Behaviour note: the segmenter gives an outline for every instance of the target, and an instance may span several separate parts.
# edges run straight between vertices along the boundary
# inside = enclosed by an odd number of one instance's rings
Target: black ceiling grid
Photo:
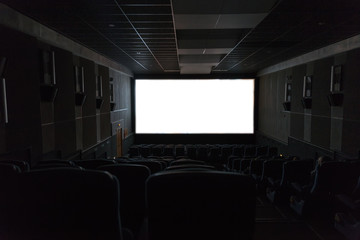
[[[126,4],[123,8],[120,3],[117,4],[120,9],[131,25],[136,33],[164,72],[170,71],[170,72],[179,70],[178,65],[176,42],[174,28],[167,32],[154,30],[152,32],[148,32],[144,33],[142,30],[142,26],[138,23],[146,22],[151,23],[155,23],[160,22],[164,23],[173,24],[171,5],[169,1],[168,4],[153,5],[145,4],[145,7],[141,8],[137,3],[134,7],[130,4]],[[156,40],[162,40],[161,45],[157,44]]]
[[[0,0],[5,4],[85,46],[129,68],[135,74],[160,74],[169,73],[194,74],[232,74],[255,73],[264,68],[356,35],[360,33],[360,7],[359,0],[251,0],[90,0]]]
[[[312,51],[339,41],[339,40],[348,38],[359,34],[360,29],[359,26],[355,26],[360,22],[360,15],[356,15],[352,19],[342,22],[339,21],[338,24],[328,25],[322,25],[321,29],[316,33],[307,38],[291,47],[285,48],[280,51],[275,51],[264,49],[263,53],[258,53],[252,61],[254,62],[253,64],[248,66],[249,71],[255,71],[258,69],[262,69],[271,65],[273,61],[277,62],[281,62],[289,59]],[[270,54],[265,55],[264,51],[270,51]],[[259,55],[262,55],[263,59],[260,59]],[[234,73],[238,71],[237,69],[234,69]],[[304,33],[305,37],[307,35]]]
[[[171,9],[169,1],[133,1],[118,1],[126,16],[123,13],[119,8],[118,4],[112,0],[76,1],[45,1],[37,0],[24,2],[19,0],[4,2],[8,5],[78,42],[128,67],[136,73],[161,73],[167,70],[179,70],[178,66],[177,55]]]
[[[242,72],[246,73],[258,71],[273,64],[281,62],[297,56],[320,48],[344,39],[351,37],[360,33],[359,16],[360,5],[354,1],[350,1],[345,3],[335,0],[325,2],[318,0],[307,5],[299,2],[282,1],[266,19],[255,28],[253,32],[217,66],[215,70],[222,71],[227,71],[233,73]]]
[[[26,15],[64,35],[85,46],[118,62],[122,63],[126,62],[129,68],[139,71],[143,71],[145,68],[138,64],[134,59],[119,48],[119,46],[115,46],[96,31],[95,28],[82,19],[89,11],[93,7],[90,5],[83,8],[84,2],[78,1],[65,1],[67,0],[48,2],[50,1],[25,1],[15,0],[6,2],[4,3],[16,9]],[[109,5],[109,0],[103,4],[105,5]]]

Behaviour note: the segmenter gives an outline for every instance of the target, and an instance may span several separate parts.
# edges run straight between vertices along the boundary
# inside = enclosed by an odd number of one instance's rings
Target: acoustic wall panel
[[[90,116],[94,116],[96,113],[96,97],[95,92],[96,88],[95,75],[95,63],[89,60],[83,58],[79,58],[79,65],[84,68],[84,92],[86,95],[86,99],[82,109],[83,111],[83,117]]]
[[[83,128],[83,150],[85,150],[90,147],[94,146],[97,142],[96,122],[96,116],[88,116],[83,118],[83,124],[82,122]]]
[[[359,93],[360,85],[360,70],[359,66],[360,58],[360,49],[356,49],[348,53],[346,63],[343,69],[343,83],[344,95],[343,110],[344,118],[343,125],[342,146],[342,150],[347,153],[357,156],[359,155],[360,145],[360,97]]]
[[[303,107],[301,103],[301,100],[303,96],[303,79],[306,74],[306,65],[302,65],[294,67],[293,66],[292,85],[291,117],[290,124],[290,136],[291,136],[297,139],[302,140],[304,139],[304,114],[303,116],[304,111]]]

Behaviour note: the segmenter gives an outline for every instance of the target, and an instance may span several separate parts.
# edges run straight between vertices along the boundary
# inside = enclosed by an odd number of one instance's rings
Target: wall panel
[[[279,109],[273,104],[283,97],[280,90],[284,82],[284,78],[292,72],[292,95],[290,119],[290,134],[287,135],[291,141],[291,148],[289,143],[289,154],[299,154],[305,157],[310,156],[316,156],[317,154],[336,155],[333,151],[340,151],[342,156],[347,156],[351,158],[359,157],[360,143],[360,96],[359,92],[360,86],[360,70],[359,66],[360,58],[360,49],[356,49],[348,52],[339,54],[312,62],[285,69],[286,75],[281,71],[268,74],[260,77],[259,106],[259,131],[267,138],[271,138],[275,140],[286,139],[286,131],[285,120],[280,125],[279,113]],[[342,65],[343,92],[344,100],[342,106],[330,106],[328,102],[327,96],[330,92],[331,72],[331,65]],[[304,109],[301,103],[303,95],[303,79],[305,75],[313,75],[312,88],[312,109]],[[313,149],[317,148],[316,152],[312,151],[307,155],[298,150],[306,148]],[[276,119],[276,127],[274,125],[273,119]],[[279,90],[275,91],[273,87],[277,87]]]
[[[42,152],[42,140],[41,125],[39,83],[39,62],[37,44],[37,40],[34,38],[7,28],[0,26],[1,37],[0,40],[0,57],[7,57],[7,63],[4,75],[6,81],[8,116],[9,123],[4,123],[4,112],[1,110],[0,131],[0,149],[3,153],[31,147],[33,160],[37,161]],[[2,104],[2,93],[1,95],[1,106]]]
[[[55,150],[60,151],[62,156],[68,156],[72,154],[76,151],[76,133],[75,110],[75,101],[74,80],[73,57],[72,53],[58,48],[54,48],[55,55],[56,77],[56,85],[58,88],[58,93],[54,102],[54,109],[55,131]]]
[[[84,150],[93,146],[97,143],[96,126],[96,116],[88,116],[83,118],[82,127],[83,125],[83,150]]]
[[[344,94],[343,113],[344,119],[343,123],[342,150],[347,153],[357,156],[359,155],[360,147],[360,96],[359,92],[360,88],[360,69],[359,65],[360,59],[360,49],[356,49],[348,53],[346,63],[343,67],[343,76]]]

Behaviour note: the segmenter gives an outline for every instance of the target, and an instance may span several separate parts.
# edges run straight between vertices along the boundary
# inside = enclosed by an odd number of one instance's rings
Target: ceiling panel
[[[212,48],[208,49],[204,48],[205,49],[178,49],[178,54],[181,55],[191,55],[208,54],[226,54],[232,49],[230,48]]]
[[[118,1],[114,0],[72,1],[65,0],[57,1],[47,1],[43,0],[25,1],[14,0],[16,1],[4,1],[9,5],[13,7],[38,21],[100,53],[105,55],[118,62],[134,70],[135,72],[139,70],[144,71],[162,73],[168,70],[175,70],[179,71],[179,67],[177,53],[175,32],[172,17],[171,5],[169,0],[139,1]]]
[[[202,63],[211,64],[215,65],[220,61],[221,55],[210,54],[206,55],[204,54],[202,55],[180,55],[180,64],[187,63]]]
[[[192,64],[180,64],[180,74],[210,74],[212,70],[213,64],[200,63],[193,64],[195,63],[190,63]]]
[[[259,14],[221,14],[215,28],[224,29],[244,29],[253,28],[255,27],[266,17],[267,13],[261,13]]]
[[[211,73],[209,71],[227,73],[254,73],[264,68],[350,37],[360,33],[360,5],[358,0],[316,0],[308,1],[280,0],[165,0],[52,0],[0,0],[7,5],[83,45],[128,67],[136,74],[153,74],[173,72],[190,73]]]
[[[356,24],[346,28],[345,33],[340,30],[352,19],[358,15],[359,5],[354,5],[354,0],[343,5],[338,1],[334,0],[325,4],[321,1],[313,1],[312,4],[302,4],[299,2],[283,1],[242,41],[213,69],[230,72],[255,72],[263,68],[280,62],[341,40],[360,33],[359,20]],[[249,46],[256,47],[249,50]]]
[[[277,1],[278,0],[254,0],[252,1],[246,0],[197,0],[172,0],[176,14],[221,14],[219,13],[226,14],[253,13],[268,13]]]

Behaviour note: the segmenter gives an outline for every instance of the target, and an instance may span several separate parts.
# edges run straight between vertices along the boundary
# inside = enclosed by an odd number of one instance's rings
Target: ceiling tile
[[[188,55],[207,54],[226,54],[232,49],[230,48],[214,48],[196,49],[180,49],[182,48],[178,49],[178,54],[181,55]]]
[[[174,19],[175,17],[175,25],[176,29],[214,29],[218,20],[219,16],[220,15],[189,15],[187,14],[183,15],[175,14]]]
[[[227,14],[250,13],[266,13],[270,11],[272,7],[276,4],[277,0],[251,0],[253,1],[245,0],[218,0],[214,1],[208,0],[172,0],[175,14]]]
[[[221,14],[218,22],[215,28],[220,29],[234,29],[249,28],[253,28],[255,27],[266,17],[267,13],[263,13],[259,14]]]
[[[212,64],[181,64],[180,67],[180,74],[210,74],[213,66]]]
[[[215,65],[220,61],[221,57],[221,55],[214,55],[216,54],[208,55],[203,54],[199,55],[181,55],[179,56],[179,60],[180,64],[189,63],[195,63],[197,64],[202,63]]]
[[[1,2],[75,41],[103,55],[128,67],[136,73],[154,74],[180,71],[178,56],[182,61],[194,63],[181,65],[181,73],[209,73],[213,70],[230,73],[246,73],[253,72],[350,37],[360,34],[360,9],[359,0],[313,0],[309,2],[289,0],[171,0],[58,0],[54,1],[38,0],[1,0]],[[212,54],[216,55],[216,60],[209,60]],[[171,7],[173,7],[175,22],[174,24]],[[221,57],[219,64],[213,65]]]

